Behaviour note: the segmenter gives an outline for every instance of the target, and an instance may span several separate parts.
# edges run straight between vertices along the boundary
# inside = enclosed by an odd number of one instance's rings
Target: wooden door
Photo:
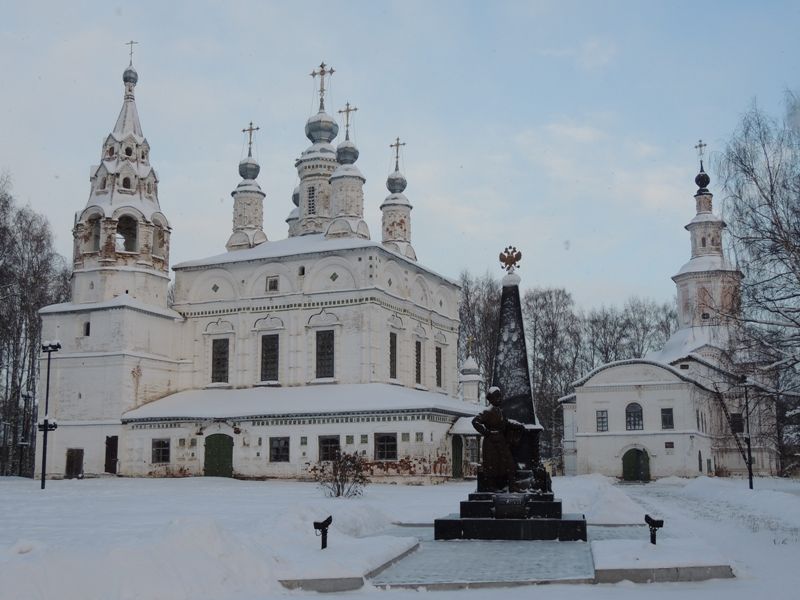
[[[622,456],[623,476],[623,480],[628,481],[649,481],[650,477],[649,470],[649,456],[644,450],[638,449],[630,449]]]
[[[82,476],[83,470],[83,463],[84,449],[69,448],[66,453],[66,463],[65,478],[70,479]]]
[[[233,473],[232,465],[233,443],[232,437],[224,434],[214,434],[206,437],[205,442],[205,449],[204,472],[204,476],[228,477],[232,477]]]
[[[105,461],[104,471],[107,473],[116,474],[117,470],[118,444],[118,436],[106,436]]]

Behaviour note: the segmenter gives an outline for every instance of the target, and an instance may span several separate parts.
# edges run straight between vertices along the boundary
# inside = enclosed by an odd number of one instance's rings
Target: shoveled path
[[[489,541],[469,540],[433,541],[433,527],[399,527],[386,533],[401,535],[418,535],[421,544],[417,551],[380,573],[369,581],[374,585],[381,587],[425,587],[431,589],[448,589],[486,585],[520,585],[530,583],[561,582],[588,582],[593,580],[594,572],[590,544],[585,542],[535,541]]]

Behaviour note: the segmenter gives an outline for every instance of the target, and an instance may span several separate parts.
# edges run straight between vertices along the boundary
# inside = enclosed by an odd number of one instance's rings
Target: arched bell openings
[[[123,215],[118,219],[116,231],[116,240],[115,247],[117,252],[136,252],[138,249],[138,223],[136,219],[128,215]]]

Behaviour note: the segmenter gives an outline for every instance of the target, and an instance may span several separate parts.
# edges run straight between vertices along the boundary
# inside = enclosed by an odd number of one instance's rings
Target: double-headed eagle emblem
[[[505,270],[509,273],[513,273],[522,257],[522,253],[512,246],[508,246],[499,256],[499,259]]]

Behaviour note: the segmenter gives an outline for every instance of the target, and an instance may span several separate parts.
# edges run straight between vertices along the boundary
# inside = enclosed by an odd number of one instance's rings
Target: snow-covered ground
[[[211,478],[167,479],[115,479],[49,481],[44,492],[31,480],[0,477],[0,600],[180,600],[185,599],[248,600],[306,593],[285,591],[278,579],[360,575],[414,544],[416,539],[380,534],[394,522],[425,523],[456,510],[475,483],[451,483],[434,486],[371,485],[361,499],[326,499],[314,484],[278,481],[253,482]],[[590,523],[641,523],[645,511],[665,518],[664,539],[686,539],[689,548],[699,541],[732,564],[738,578],[697,583],[588,585],[578,587],[567,585],[509,588],[502,593],[512,600],[546,595],[548,600],[584,596],[601,599],[654,598],[794,598],[800,588],[800,482],[757,478],[754,491],[747,490],[747,480],[731,479],[664,480],[646,485],[617,485],[600,475],[554,479],[555,492],[563,498],[565,511],[585,512]],[[368,586],[336,597],[402,599],[420,594],[416,591],[381,591]],[[328,550],[321,551],[310,522],[334,515]],[[487,590],[426,592],[444,600],[452,596],[485,598]]]

